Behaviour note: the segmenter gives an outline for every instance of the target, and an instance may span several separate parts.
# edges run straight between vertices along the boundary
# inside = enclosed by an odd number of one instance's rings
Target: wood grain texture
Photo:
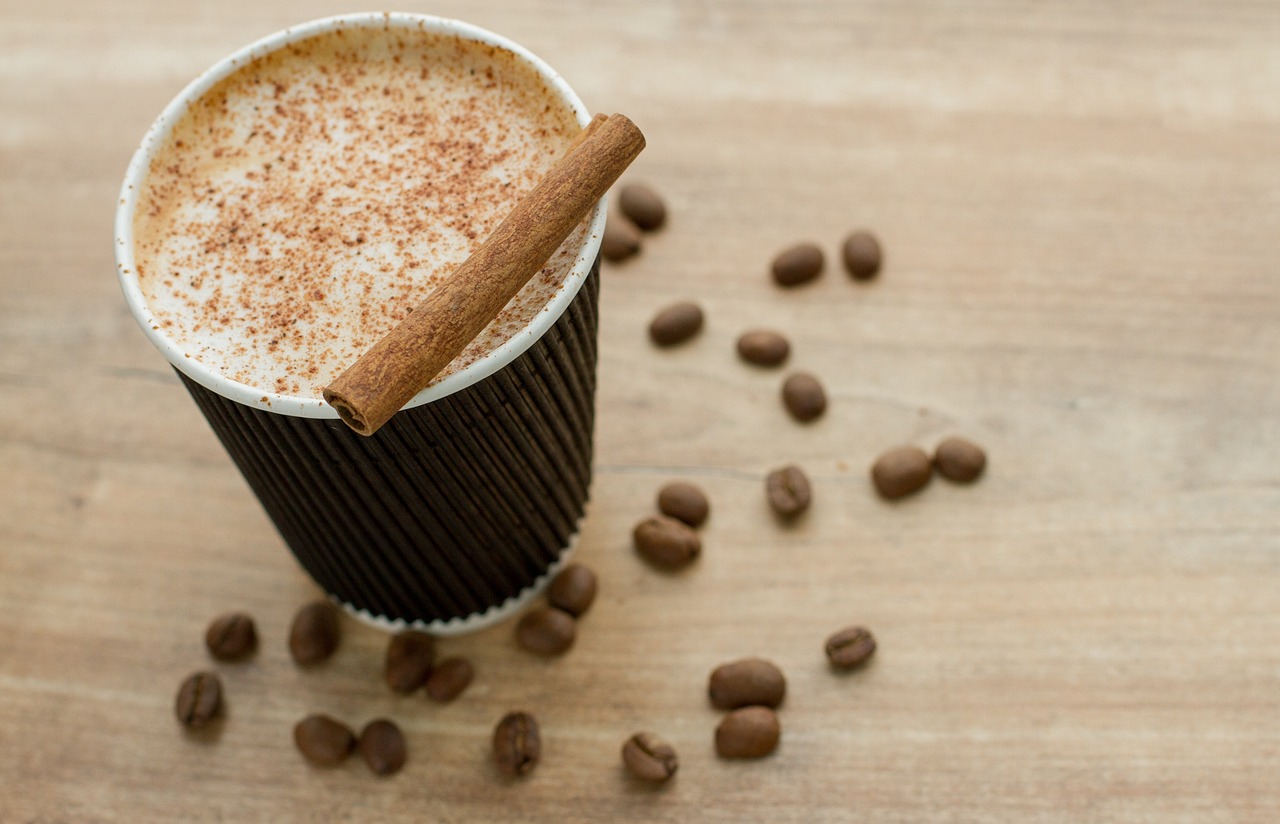
[[[476,661],[476,683],[449,707],[391,694],[379,679],[384,636],[351,620],[338,656],[315,672],[295,669],[284,646],[291,612],[314,594],[182,389],[130,318],[113,276],[110,219],[125,162],[153,116],[197,72],[254,37],[350,6],[334,2],[8,1],[0,11],[0,382],[8,410],[0,452],[0,822],[274,821],[1269,822],[1280,820],[1280,292],[1280,7],[1268,2],[746,2],[447,1],[410,8],[464,18],[519,40],[558,68],[593,110],[627,112],[650,142],[627,178],[648,181],[667,197],[671,220],[634,261],[604,271],[596,480],[578,557],[599,571],[602,591],[569,655],[545,662],[518,650],[509,624],[440,645]],[[715,665],[747,654],[773,658],[790,678],[780,751],[756,764],[717,761],[704,680]],[[208,619],[233,608],[256,615],[263,647],[249,663],[220,665],[230,713],[213,736],[184,736],[172,716],[173,695],[188,672],[211,665],[200,642]],[[628,532],[672,478],[700,483],[713,499],[702,559],[684,575],[659,575],[632,556]],[[292,724],[314,711],[356,724],[387,715],[404,727],[411,755],[401,775],[379,781],[358,760],[331,772],[309,768],[292,748]],[[919,496],[888,506],[870,492],[866,469],[881,450],[903,442],[927,446],[955,433],[988,447],[989,471],[973,488],[936,481]],[[784,294],[768,282],[768,259],[787,243],[812,238],[834,255],[844,232],[861,225],[879,233],[887,259],[878,281],[856,285],[832,265],[816,284]],[[832,403],[824,419],[803,428],[787,420],[776,395],[783,373],[745,367],[733,353],[738,333],[767,324],[792,337],[791,364],[823,377]],[[491,727],[511,709],[530,709],[542,721],[544,760],[527,780],[504,782],[487,758]],[[674,783],[656,791],[625,779],[618,750],[640,728],[666,737],[683,759]],[[794,461],[814,480],[815,506],[801,523],[781,529],[763,504],[764,473]],[[709,320],[698,340],[667,352],[650,347],[644,329],[657,308],[681,298],[699,301]],[[838,677],[821,656],[826,633],[853,621],[873,628],[881,648],[867,670]]]

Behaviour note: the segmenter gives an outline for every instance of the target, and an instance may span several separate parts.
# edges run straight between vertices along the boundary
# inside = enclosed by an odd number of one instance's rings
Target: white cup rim
[[[262,38],[225,57],[193,80],[169,103],[147,131],[130,161],[121,189],[115,216],[115,254],[117,275],[132,314],[150,341],[177,370],[198,384],[233,401],[270,412],[308,418],[339,419],[335,409],[319,398],[283,394],[235,381],[186,353],[181,345],[162,330],[152,314],[138,281],[134,253],[133,224],[139,193],[155,151],[164,143],[170,130],[191,103],[201,98],[209,89],[242,66],[287,45],[329,31],[347,28],[410,28],[451,35],[508,50],[537,71],[570,107],[582,127],[590,121],[589,111],[564,79],[551,66],[521,45],[489,30],[455,19],[414,13],[369,12],[327,17],[287,28]],[[591,214],[587,237],[561,287],[525,327],[491,352],[419,392],[404,408],[410,408],[438,400],[475,384],[510,364],[552,327],[578,293],[590,273],[598,253],[606,216],[606,201],[602,197]]]

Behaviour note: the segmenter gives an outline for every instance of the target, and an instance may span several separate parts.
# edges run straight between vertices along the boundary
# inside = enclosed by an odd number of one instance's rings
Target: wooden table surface
[[[603,591],[569,655],[541,661],[515,647],[511,623],[441,645],[476,661],[477,683],[452,706],[392,695],[378,679],[385,635],[349,619],[340,653],[318,672],[295,669],[284,644],[291,613],[315,594],[180,385],[128,315],[112,270],[112,209],[128,157],[152,118],[191,77],[236,47],[295,22],[351,9],[341,2],[7,0],[0,12],[0,481],[0,822],[317,821],[1278,822],[1280,817],[1280,6],[1270,2],[805,2],[411,2],[406,9],[461,17],[518,39],[559,69],[593,110],[627,112],[651,142],[631,173],[665,194],[672,218],[635,261],[604,271],[596,477],[578,558],[598,570]],[[789,677],[780,750],[757,763],[717,760],[705,679],[715,664],[751,654],[772,658]],[[629,536],[663,482],[683,477],[704,486],[714,502],[702,559],[684,575],[659,575],[633,556]],[[231,608],[255,614],[263,643],[251,662],[221,666],[229,712],[214,736],[184,736],[171,711],[180,679],[211,664],[201,642],[207,620]],[[406,729],[411,761],[399,776],[378,780],[357,759],[329,772],[303,764],[290,739],[295,720],[317,710],[359,725],[385,714]],[[971,488],[937,481],[914,499],[887,505],[871,493],[866,469],[880,451],[902,442],[930,446],[955,433],[988,447],[988,474]],[[834,266],[815,284],[783,293],[766,276],[774,252],[808,238],[834,253],[844,232],[861,225],[881,235],[888,260],[878,281],[857,285]],[[782,372],[747,368],[733,354],[738,333],[765,324],[791,335],[793,367],[821,375],[832,398],[827,416],[807,427],[789,421],[777,400]],[[528,779],[505,783],[488,760],[491,727],[515,707],[542,719],[545,759]],[[643,728],[669,738],[682,756],[677,779],[656,791],[627,780],[617,755],[624,738]],[[817,502],[802,523],[782,529],[763,505],[763,474],[790,461],[811,473]],[[644,331],[659,306],[688,297],[707,309],[707,328],[690,346],[657,352]],[[873,628],[881,648],[867,669],[842,677],[826,667],[823,638],[849,622]]]

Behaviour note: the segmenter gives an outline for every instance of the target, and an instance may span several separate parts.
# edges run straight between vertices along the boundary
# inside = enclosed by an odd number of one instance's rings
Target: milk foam
[[[501,48],[442,34],[398,29],[340,29],[291,44],[239,69],[190,105],[155,154],[141,188],[134,223],[134,251],[139,284],[158,326],[184,349],[184,353],[233,380],[270,392],[311,398],[404,317],[483,241],[564,150],[579,127],[571,109],[533,68]],[[522,291],[440,377],[456,372],[484,356],[522,330],[561,287],[588,232],[585,220]]]

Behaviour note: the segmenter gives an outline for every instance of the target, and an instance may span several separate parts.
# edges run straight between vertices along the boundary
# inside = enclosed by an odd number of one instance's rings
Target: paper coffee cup
[[[581,126],[590,120],[587,109],[560,76],[524,48],[491,32],[458,21],[420,15],[371,13],[327,18],[272,34],[217,63],[182,91],[151,126],[128,168],[115,217],[117,271],[128,304],[147,337],[171,363],[300,564],[333,599],[364,619],[391,628],[412,626],[439,633],[468,631],[496,622],[537,593],[572,550],[590,489],[597,347],[598,251],[605,218],[605,201],[599,202],[562,285],[525,327],[483,356],[426,388],[373,437],[358,436],[318,397],[292,395],[236,381],[190,353],[158,323],[137,276],[134,227],[140,192],[156,153],[188,106],[243,66],[295,43],[340,29],[400,36],[426,31],[503,49],[536,71]]]

